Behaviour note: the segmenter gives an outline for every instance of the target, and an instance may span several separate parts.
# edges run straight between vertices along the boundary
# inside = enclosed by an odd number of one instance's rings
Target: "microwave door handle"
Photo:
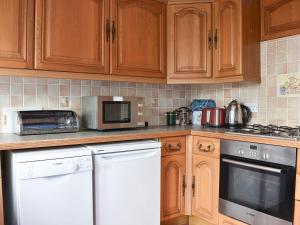
[[[281,174],[282,173],[282,169],[280,169],[264,166],[257,165],[243,162],[235,161],[236,160],[224,159],[223,157],[222,161],[225,162],[233,164],[247,167],[257,169],[266,171],[271,172],[277,173]]]

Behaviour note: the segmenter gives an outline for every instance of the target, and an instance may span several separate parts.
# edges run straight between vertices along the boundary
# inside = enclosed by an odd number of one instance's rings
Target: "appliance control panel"
[[[56,159],[40,161],[28,162],[20,163],[18,172],[21,179],[30,179],[42,177],[47,177],[64,175],[91,170],[93,169],[92,156],[83,156],[79,157],[67,158],[60,159]]]
[[[270,162],[285,165],[296,166],[296,148],[292,148],[279,146],[270,145],[255,143],[226,140],[221,140],[221,154],[236,156],[238,157],[252,159],[260,161]]]

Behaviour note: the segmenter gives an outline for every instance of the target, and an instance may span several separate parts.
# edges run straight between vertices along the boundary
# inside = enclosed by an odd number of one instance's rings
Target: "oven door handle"
[[[224,159],[223,157],[222,162],[225,162],[233,164],[247,167],[257,169],[266,171],[271,172],[277,173],[281,174],[282,173],[282,169],[280,169],[264,166],[257,165],[243,162],[235,161],[236,160]]]

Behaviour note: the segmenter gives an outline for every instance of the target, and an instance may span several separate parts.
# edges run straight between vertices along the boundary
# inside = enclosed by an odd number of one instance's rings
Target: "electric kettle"
[[[229,128],[241,128],[249,123],[249,122],[251,118],[251,113],[250,109],[246,106],[242,104],[241,104],[236,100],[231,101],[226,109],[225,126]]]

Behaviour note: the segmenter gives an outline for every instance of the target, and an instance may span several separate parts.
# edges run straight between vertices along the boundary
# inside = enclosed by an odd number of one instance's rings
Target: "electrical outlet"
[[[252,111],[250,112],[257,113],[258,111],[258,104],[256,103],[245,103],[245,105]]]

